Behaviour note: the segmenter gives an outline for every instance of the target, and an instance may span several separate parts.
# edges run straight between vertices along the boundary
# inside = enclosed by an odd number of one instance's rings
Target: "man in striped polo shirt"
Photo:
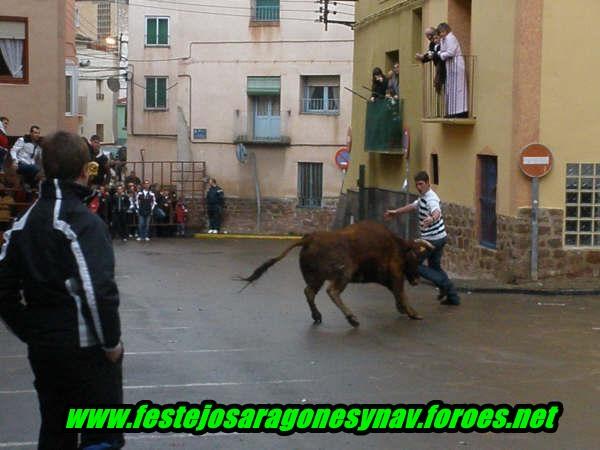
[[[434,283],[440,290],[439,299],[446,305],[460,305],[460,300],[454,286],[441,266],[441,260],[443,253],[443,249],[447,241],[447,236],[438,195],[431,189],[428,175],[424,170],[415,175],[416,188],[420,195],[419,199],[412,203],[400,208],[386,211],[383,217],[387,220],[396,215],[418,210],[419,218],[420,237],[431,243],[435,248],[427,255],[427,266],[421,264],[419,268],[420,276]]]

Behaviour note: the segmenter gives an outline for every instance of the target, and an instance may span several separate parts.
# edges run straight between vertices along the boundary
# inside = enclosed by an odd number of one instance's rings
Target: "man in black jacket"
[[[40,198],[5,234],[5,240],[0,253],[0,316],[16,336],[28,345],[28,356],[35,378],[34,385],[37,391],[42,419],[38,449],[77,450],[77,434],[65,430],[68,408],[122,403],[122,365],[123,349],[120,339],[119,294],[114,278],[114,257],[107,225],[97,216],[88,211],[82,200],[88,195],[86,168],[90,158],[85,142],[74,134],[59,132],[47,139],[44,151],[43,166],[47,179],[41,186]],[[81,448],[107,443],[102,448],[120,449],[124,443],[122,433],[100,433],[89,430],[81,433]]]
[[[224,206],[224,192],[214,178],[209,178],[209,188],[207,194],[206,203],[209,220],[209,229],[208,233],[215,234],[220,232],[222,213]]]

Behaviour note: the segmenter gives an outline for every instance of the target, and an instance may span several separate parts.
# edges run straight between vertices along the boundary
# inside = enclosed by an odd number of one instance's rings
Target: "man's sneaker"
[[[438,293],[437,300],[441,301],[442,300],[446,297],[447,297],[448,293],[446,289],[440,288]]]
[[[145,241],[150,241],[150,239],[151,238],[147,237],[146,236]]]
[[[456,306],[460,305],[460,300],[457,296],[456,298],[451,298],[453,299],[448,298],[440,303],[441,305]]]
[[[143,239],[139,237],[138,238],[137,236],[136,241],[140,241]]]

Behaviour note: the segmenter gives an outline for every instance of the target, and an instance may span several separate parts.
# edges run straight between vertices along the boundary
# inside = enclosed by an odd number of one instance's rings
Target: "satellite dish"
[[[107,80],[107,82],[108,88],[113,92],[118,92],[120,89],[120,83],[119,79],[115,77],[112,77]]]
[[[243,143],[238,143],[236,149],[236,156],[239,162],[243,164],[247,162],[248,158],[248,152],[246,148]]]

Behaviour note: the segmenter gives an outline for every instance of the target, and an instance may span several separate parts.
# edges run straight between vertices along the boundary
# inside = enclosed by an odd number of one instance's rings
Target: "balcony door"
[[[270,140],[279,139],[281,136],[280,104],[279,97],[275,96],[256,96],[254,103],[254,139],[261,140]]]

